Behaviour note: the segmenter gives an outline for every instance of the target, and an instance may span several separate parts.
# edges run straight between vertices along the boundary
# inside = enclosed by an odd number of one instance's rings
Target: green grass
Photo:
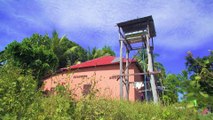
[[[85,119],[89,120],[93,119],[102,120],[194,120],[198,119],[197,113],[192,109],[180,108],[182,107],[176,105],[166,106],[158,105],[151,103],[132,102],[124,101],[111,100],[101,99],[83,99],[77,103],[75,111],[75,118],[79,120],[83,120]]]

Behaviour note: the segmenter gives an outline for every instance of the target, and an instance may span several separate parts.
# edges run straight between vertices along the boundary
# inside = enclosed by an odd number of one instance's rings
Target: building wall
[[[64,72],[48,78],[44,81],[44,90],[52,90],[50,89],[56,87],[57,84],[62,84],[66,86],[68,86],[68,88],[72,90],[73,94],[75,94],[76,98],[80,98],[84,96],[86,94],[88,94],[90,88],[95,84],[95,89],[99,90],[98,95],[100,96],[109,98],[118,99],[120,98],[120,84],[119,79],[118,77],[120,72],[119,69],[119,64],[115,64],[113,65],[99,66],[95,67],[76,69],[78,70],[73,70],[68,72]],[[139,92],[134,87],[133,81],[140,81],[142,80],[142,76],[129,76],[129,80],[130,84],[129,89],[129,100],[133,101],[138,100],[142,97],[141,96]],[[129,74],[139,73],[139,71],[134,62],[130,66],[129,70]],[[124,93],[124,98],[126,95],[126,89],[124,85],[123,89]]]

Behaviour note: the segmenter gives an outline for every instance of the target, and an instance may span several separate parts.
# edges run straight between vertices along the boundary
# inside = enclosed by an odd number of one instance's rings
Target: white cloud
[[[55,25],[62,28],[66,31],[78,31],[78,29],[82,30],[85,28],[89,28],[106,32],[117,32],[117,28],[114,27],[116,23],[127,20],[145,16],[149,15],[153,15],[157,32],[157,40],[156,42],[159,46],[167,48],[180,49],[187,47],[198,47],[202,45],[202,43],[211,42],[205,37],[213,35],[213,22],[211,22],[213,18],[213,12],[205,12],[207,8],[202,8],[203,1],[179,1],[181,0],[165,1],[154,0],[148,1],[141,1],[135,0],[127,1],[119,0],[121,1],[109,0],[105,1],[101,0],[84,0],[72,1],[66,0],[62,2],[60,1],[54,0],[52,1],[43,1],[39,3],[43,6],[45,16],[46,15]],[[104,36],[110,34],[103,34],[103,39],[108,39],[110,38],[117,39],[117,36],[114,37],[110,36]]]
[[[200,5],[202,1],[197,2],[187,1],[173,0],[175,1],[169,1],[158,3],[150,3],[149,10],[152,14],[155,20],[155,23],[157,31],[157,36],[156,44],[163,47],[170,49],[182,49],[188,47],[197,47],[201,46],[205,43],[210,41],[211,40],[205,38],[212,36],[213,34],[213,27],[209,27],[213,25],[211,21],[213,18],[213,13],[208,12],[204,12],[204,11],[209,8],[203,9],[201,9]]]
[[[186,1],[180,0],[172,0],[168,1],[156,0],[151,0],[147,1],[141,0],[117,0],[119,1],[111,0],[65,0],[61,1],[55,0],[47,1],[39,0],[36,4],[38,8],[34,9],[28,8],[27,9],[26,4],[22,11],[21,9],[24,4],[20,4],[14,7],[12,5],[4,3],[11,15],[15,18],[24,22],[29,29],[32,29],[31,24],[42,30],[49,30],[49,28],[47,27],[59,29],[63,32],[65,32],[61,34],[67,34],[72,37],[71,35],[78,32],[80,36],[79,41],[83,38],[88,41],[94,38],[89,38],[86,36],[91,36],[91,31],[100,31],[96,34],[102,33],[96,38],[100,40],[96,46],[102,46],[106,44],[110,44],[113,46],[118,46],[118,37],[117,28],[115,27],[116,23],[149,15],[153,16],[157,33],[156,43],[159,47],[163,47],[166,49],[176,49],[180,50],[184,48],[190,48],[199,47],[206,43],[213,42],[206,38],[213,36],[213,12],[208,11],[213,6],[213,2],[209,2],[208,4],[201,0],[195,1],[190,0]],[[16,14],[19,10],[23,14]],[[87,44],[94,44],[94,40]],[[90,29],[90,32],[85,31]]]

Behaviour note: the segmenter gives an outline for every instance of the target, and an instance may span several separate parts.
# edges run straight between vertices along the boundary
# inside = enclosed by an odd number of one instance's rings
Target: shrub
[[[28,119],[43,120],[70,120],[74,118],[73,113],[75,108],[75,104],[68,93],[66,94],[64,93],[69,92],[62,86],[57,86],[56,92],[47,96],[41,96],[37,98],[36,98],[35,102],[31,104],[27,111],[28,111],[27,113]]]
[[[7,64],[0,68],[0,77],[1,75],[0,82],[0,119],[19,119],[26,115],[25,114],[27,109],[26,109],[33,101],[36,94],[37,83],[36,82],[33,78],[31,74],[26,75],[20,74],[22,73],[22,69],[15,67],[9,64]]]
[[[213,113],[209,113],[211,114],[203,115],[199,115],[199,119],[202,120],[213,120]]]
[[[194,110],[181,107],[179,108],[173,105],[169,106],[155,105],[157,104],[149,103],[134,102],[122,101],[113,100],[99,99],[84,99],[80,101],[77,104],[75,111],[75,119],[78,120],[87,120],[91,119],[106,120],[146,120],[146,119],[151,120],[189,120],[187,119],[193,120],[197,119],[197,114]]]

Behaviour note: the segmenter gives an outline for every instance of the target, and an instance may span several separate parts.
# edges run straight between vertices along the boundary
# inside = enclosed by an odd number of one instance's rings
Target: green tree
[[[87,54],[86,50],[82,48],[82,47],[75,43],[71,41],[65,36],[59,38],[58,34],[55,30],[52,34],[51,43],[51,47],[54,52],[59,60],[59,64],[57,68],[60,68],[69,66],[74,64],[79,61],[82,62],[87,60]]]
[[[4,65],[6,61],[6,59],[4,55],[4,51],[1,51],[0,54],[0,67]]]
[[[87,59],[89,60],[97,58],[104,56],[109,56],[107,55],[115,56],[115,52],[110,48],[112,47],[106,46],[105,46],[101,49],[96,49],[98,48],[94,47],[91,52],[90,48],[88,49],[87,54]]]
[[[180,79],[178,75],[172,74],[166,74],[166,71],[163,65],[159,62],[153,60],[154,62],[154,71],[158,71],[161,73],[155,74],[156,86],[161,87],[158,92],[160,99],[163,104],[172,104],[178,102],[178,94],[180,86]],[[147,55],[145,50],[141,50],[143,51],[139,51],[139,53],[136,57],[136,59],[140,66],[143,71],[147,72],[147,68],[148,60]],[[160,55],[157,54],[153,54],[153,59],[154,59]],[[151,87],[150,85],[149,87]]]
[[[102,55],[106,55],[104,56],[108,55],[115,56],[115,52],[112,50],[110,46],[104,46],[102,49]]]
[[[208,105],[213,106],[213,65],[213,52],[210,53],[210,55],[199,58],[201,57],[194,58],[191,52],[188,52],[188,54],[186,57],[186,63],[188,74],[189,72],[188,80],[184,81],[183,86],[184,91],[185,89],[184,99],[188,101],[195,100],[197,100],[199,106],[201,107],[208,106]]]
[[[4,51],[4,55],[7,61],[11,61],[15,67],[16,66],[22,68],[25,72],[29,70],[31,70],[33,75],[35,79],[39,80],[38,82],[38,86],[39,88],[42,84],[42,78],[49,74],[51,74],[56,68],[58,64],[58,60],[51,48],[51,40],[47,35],[43,36],[42,36],[38,34],[33,34],[30,38],[26,38],[20,43],[19,43],[15,41],[8,45]]]
[[[19,43],[20,42],[15,41],[11,43],[7,46],[5,50],[0,52],[0,66],[1,66],[9,61],[13,61],[14,65],[19,67],[26,71],[30,69],[32,72],[35,79],[39,80],[38,85],[39,88],[42,84],[42,80],[45,76],[49,76],[50,75],[58,69],[60,68],[69,66],[74,64],[79,61],[82,62],[87,60],[87,51],[77,44],[71,41],[65,36],[59,38],[58,34],[55,30],[52,34],[52,38],[51,38],[47,35],[42,36],[42,35],[37,34],[33,34],[31,37],[23,39],[23,41]],[[107,51],[108,50],[106,46],[105,51]]]
[[[184,77],[185,71],[182,72],[184,73],[179,74],[175,75],[177,74],[167,74],[165,78],[162,81],[162,83],[165,88],[163,92],[161,97],[162,103],[167,105],[170,104],[177,103],[178,101],[178,94],[183,93],[182,84],[185,79],[185,75]]]
[[[205,92],[210,95],[213,95],[213,53],[212,50],[209,56],[205,56],[202,58],[198,58],[200,57],[194,58],[193,55],[189,52],[188,51],[188,56],[186,57],[187,63],[186,61],[186,65],[188,69],[188,71],[193,75],[189,76],[193,79],[199,80],[198,81],[199,85],[200,83],[201,89],[204,93]]]

